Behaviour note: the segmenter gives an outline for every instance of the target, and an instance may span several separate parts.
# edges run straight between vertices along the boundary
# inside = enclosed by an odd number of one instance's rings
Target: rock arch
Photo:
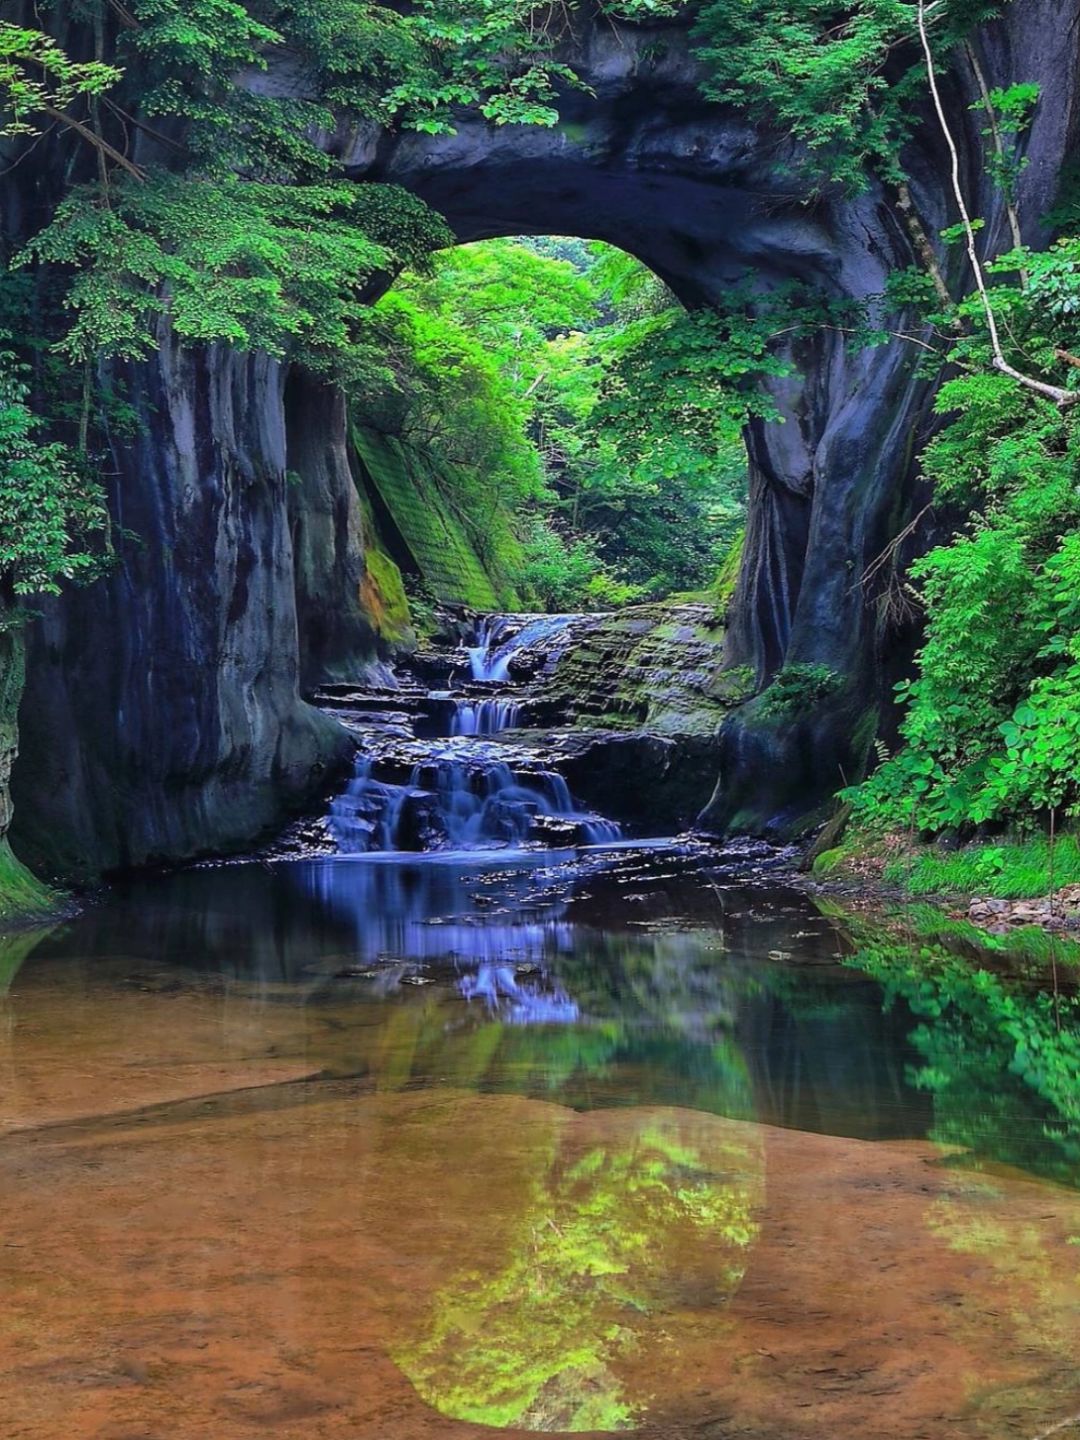
[[[24,717],[24,756],[15,772],[19,825],[30,854],[88,870],[243,840],[305,792],[342,752],[342,741],[299,698],[303,636],[318,634],[321,666],[368,643],[354,603],[356,500],[349,496],[341,406],[287,402],[285,374],[261,357],[177,353],[165,339],[160,355],[129,378],[148,425],[145,439],[116,449],[112,500],[117,516],[143,536],[116,576],[51,608],[34,646]],[[685,27],[670,24],[653,31],[584,22],[566,52],[592,90],[565,95],[557,128],[493,127],[466,116],[454,136],[395,135],[345,123],[327,141],[352,176],[400,182],[444,212],[461,240],[526,233],[565,233],[611,241],[643,259],[690,305],[706,304],[751,268],[765,287],[795,277],[851,299],[880,292],[889,272],[912,263],[912,244],[891,195],[874,182],[860,196],[809,193],[784,140],[700,99]],[[836,678],[832,693],[816,708],[782,724],[754,701],[731,719],[718,754],[719,786],[702,820],[712,829],[785,834],[807,819],[858,764],[873,735],[896,658],[910,655],[912,637],[885,629],[859,578],[920,502],[913,456],[929,422],[930,385],[916,373],[917,347],[903,340],[853,354],[845,335],[826,329],[791,352],[793,376],[770,384],[784,423],[753,423],[746,433],[752,481],[747,540],[729,631],[728,662],[752,667],[762,683],[784,666],[817,667]],[[1043,95],[1030,140],[1020,208],[1033,241],[1075,137],[1080,0],[1023,0],[977,37],[989,84],[1037,80]],[[1006,244],[1006,216],[981,172],[968,80],[957,70],[948,77],[957,130],[967,138],[966,184],[989,251]],[[908,159],[914,197],[931,236],[951,221],[945,160],[929,123]],[[280,90],[303,86],[285,67],[257,81]],[[305,456],[301,492],[284,484],[291,455]]]

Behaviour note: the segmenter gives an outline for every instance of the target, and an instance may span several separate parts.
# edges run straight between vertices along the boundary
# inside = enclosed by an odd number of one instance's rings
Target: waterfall
[[[579,616],[567,615],[509,616],[484,616],[477,624],[474,643],[464,649],[469,658],[472,678],[477,681],[504,683],[509,679],[511,662],[519,653],[567,628]],[[512,629],[515,625],[519,626],[509,638],[504,638],[508,629]]]
[[[500,699],[486,699],[479,701],[457,701],[451,724],[451,736],[479,736],[493,735],[518,725],[522,708],[519,702]]]
[[[331,803],[325,824],[340,853],[461,851],[540,845],[561,848],[609,844],[622,838],[621,826],[578,807],[563,776],[545,767],[541,749],[521,749],[522,735],[507,744],[496,740],[504,731],[518,728],[535,703],[535,690],[509,684],[513,657],[563,631],[577,616],[496,615],[479,618],[470,644],[446,652],[445,673],[427,659],[425,676],[450,682],[448,688],[435,690],[407,682],[388,693],[347,693],[363,741],[348,785]],[[474,687],[455,692],[453,676],[460,673],[462,651],[467,654]],[[506,687],[489,694],[481,686]],[[536,670],[536,659],[521,669]]]
[[[405,784],[378,778],[372,757],[361,754],[356,761],[353,776],[345,790],[331,802],[327,823],[341,853],[446,849],[462,850],[536,842],[568,846],[610,843],[622,837],[619,825],[578,809],[562,776],[550,771],[516,775],[505,762],[483,756],[458,759],[444,754],[414,765]]]
[[[503,682],[509,678],[509,654],[505,655],[492,651],[493,639],[501,627],[499,623],[501,617],[484,616],[476,627],[475,644],[465,647],[469,659],[472,678],[476,681]]]

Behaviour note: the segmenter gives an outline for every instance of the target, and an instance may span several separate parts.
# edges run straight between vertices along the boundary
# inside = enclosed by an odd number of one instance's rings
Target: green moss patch
[[[714,597],[716,613],[719,618],[725,617],[732,601],[741,569],[745,538],[745,529],[741,529],[734,538],[719,569],[714,588]]]
[[[409,605],[400,570],[396,564],[378,548],[368,547],[365,551],[365,572],[361,587],[361,601],[373,625],[381,637],[392,645],[407,645],[416,641]]]
[[[7,840],[0,838],[0,923],[56,913],[60,905],[62,897],[38,880],[14,855]]]
[[[485,610],[513,608],[519,603],[517,595],[493,570],[499,568],[481,557],[446,495],[452,487],[442,482],[436,461],[404,446],[399,440],[354,425],[351,437],[358,464],[357,482],[366,489],[387,549],[396,556],[402,569],[413,569],[439,601]],[[495,553],[503,553],[513,543],[511,536],[491,536]]]

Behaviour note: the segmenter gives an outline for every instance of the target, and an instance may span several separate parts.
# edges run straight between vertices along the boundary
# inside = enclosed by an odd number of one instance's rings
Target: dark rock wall
[[[21,753],[13,781],[16,849],[48,873],[88,876],[105,869],[243,844],[303,800],[352,752],[346,732],[300,700],[294,559],[289,517],[283,377],[279,366],[263,357],[175,349],[166,332],[158,358],[126,376],[145,432],[130,445],[115,444],[108,481],[120,563],[108,578],[47,605],[45,617],[31,626],[28,677],[21,710]]]
[[[355,676],[358,660],[376,652],[376,633],[362,600],[365,537],[360,502],[349,461],[344,396],[298,372],[289,377],[285,392],[288,504],[295,575],[300,677],[305,690],[320,682]]]

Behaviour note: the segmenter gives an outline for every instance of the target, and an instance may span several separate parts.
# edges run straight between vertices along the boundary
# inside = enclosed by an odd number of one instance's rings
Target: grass
[[[1065,885],[1080,884],[1080,840],[1071,834],[1058,837],[1053,848],[1053,872],[1049,842],[1044,836],[1020,841],[971,845],[950,852],[931,845],[901,854],[885,865],[884,880],[901,886],[913,895],[950,894],[981,894],[1003,899],[1040,898]]]

